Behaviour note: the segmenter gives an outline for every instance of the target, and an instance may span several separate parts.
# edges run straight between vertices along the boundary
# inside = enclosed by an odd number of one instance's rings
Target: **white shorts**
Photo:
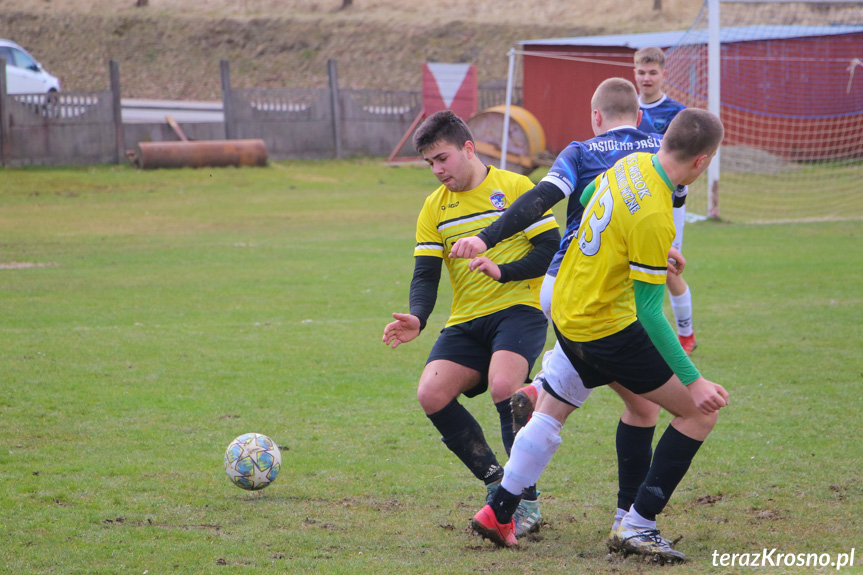
[[[585,387],[581,378],[561,348],[559,343],[555,342],[554,348],[544,354],[542,365],[543,376],[546,383],[559,398],[576,407],[581,407],[590,395],[592,390]]]
[[[541,308],[547,319],[551,322],[551,307],[553,290],[556,276],[546,274],[541,287],[540,296],[540,300]]]
[[[672,246],[682,252],[683,235],[686,213],[686,204],[678,208],[673,208],[673,218],[675,226],[676,234],[672,244]]]
[[[556,340],[554,349],[545,353],[542,362],[542,368],[544,379],[558,397],[577,407],[581,407],[592,391],[584,387],[581,378],[564,353]],[[540,300],[542,311],[551,322],[551,309],[552,297],[556,276],[546,274],[544,278],[540,294]]]

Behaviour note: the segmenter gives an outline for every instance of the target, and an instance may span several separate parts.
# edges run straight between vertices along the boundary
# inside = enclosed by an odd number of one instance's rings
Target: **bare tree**
[[[662,7],[662,0],[654,0],[653,9],[655,11],[661,11]]]
[[[138,7],[147,7],[148,5],[148,0],[136,0],[136,2],[135,6]]]
[[[342,2],[342,6],[336,11],[339,11],[344,10],[352,6],[352,4],[353,0],[343,0]]]

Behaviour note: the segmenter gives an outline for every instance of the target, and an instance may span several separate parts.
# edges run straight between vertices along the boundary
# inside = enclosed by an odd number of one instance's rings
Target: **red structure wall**
[[[722,118],[726,128],[726,144],[755,146],[788,159],[809,160],[863,155],[858,135],[863,124],[863,66],[856,66],[856,74],[851,74],[853,63],[848,54],[863,55],[863,33],[752,41],[724,44],[722,50]],[[590,100],[595,87],[606,78],[619,76],[633,81],[632,57],[636,49],[624,46],[548,45],[530,44],[529,51],[560,55],[555,58],[525,54],[524,59],[524,107],[536,116],[545,131],[548,151],[556,155],[573,140],[583,140],[593,136],[590,126]],[[667,91],[670,96],[690,106],[706,107],[706,46],[700,46],[689,54],[699,65],[680,67],[676,75],[670,73]],[[695,95],[688,91],[691,83],[701,87]],[[781,64],[776,61],[780,54],[783,59]]]
[[[632,61],[634,50],[626,47],[558,46],[531,46],[530,51],[551,54],[561,54],[560,58],[524,55],[523,62],[523,93],[524,107],[536,116],[545,131],[547,149],[554,154],[560,153],[571,141],[588,139],[594,136],[590,126],[591,98],[598,84],[609,77],[620,77],[633,80]],[[608,64],[597,60],[615,63]]]

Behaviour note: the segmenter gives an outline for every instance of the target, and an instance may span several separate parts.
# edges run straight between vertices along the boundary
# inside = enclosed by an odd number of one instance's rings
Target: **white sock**
[[[534,413],[527,425],[518,433],[513,444],[510,457],[504,468],[504,477],[500,485],[510,493],[519,494],[526,488],[535,485],[562,441],[559,435],[563,425],[553,417],[540,413]]]
[[[688,285],[686,290],[683,294],[676,296],[669,294],[671,306],[677,326],[678,335],[686,337],[693,334],[692,319],[692,306],[691,293]]]
[[[621,522],[626,527],[635,530],[656,529],[656,520],[651,521],[644,518],[636,511],[633,504]]]
[[[623,518],[627,513],[626,509],[617,508],[615,514],[612,530],[616,530],[620,524]]]
[[[538,394],[541,388],[542,389],[543,384],[543,380],[539,378],[535,378],[532,383],[532,384],[535,388],[537,392]]]

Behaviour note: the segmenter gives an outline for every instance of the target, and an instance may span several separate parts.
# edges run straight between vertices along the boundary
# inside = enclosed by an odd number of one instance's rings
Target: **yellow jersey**
[[[459,192],[452,192],[442,185],[427,197],[417,222],[415,256],[428,256],[441,257],[446,265],[453,289],[453,299],[447,327],[491,314],[519,304],[531,306],[540,309],[539,294],[543,278],[500,283],[481,273],[470,272],[468,259],[448,257],[454,243],[460,238],[474,236],[497,219],[521,195],[535,186],[526,176],[498,169],[492,166],[483,182],[475,189]],[[559,227],[550,209],[541,219],[526,229],[503,241],[483,254],[498,265],[520,260],[534,248],[529,238]]]
[[[637,319],[633,285],[633,279],[657,285],[666,281],[668,251],[675,236],[675,229],[672,213],[672,195],[674,188],[654,155],[649,153],[635,153],[620,160],[595,180],[596,189],[586,208],[577,234],[564,258],[554,287],[552,303],[552,318],[559,331],[570,340],[580,342],[594,341],[619,332]]]

